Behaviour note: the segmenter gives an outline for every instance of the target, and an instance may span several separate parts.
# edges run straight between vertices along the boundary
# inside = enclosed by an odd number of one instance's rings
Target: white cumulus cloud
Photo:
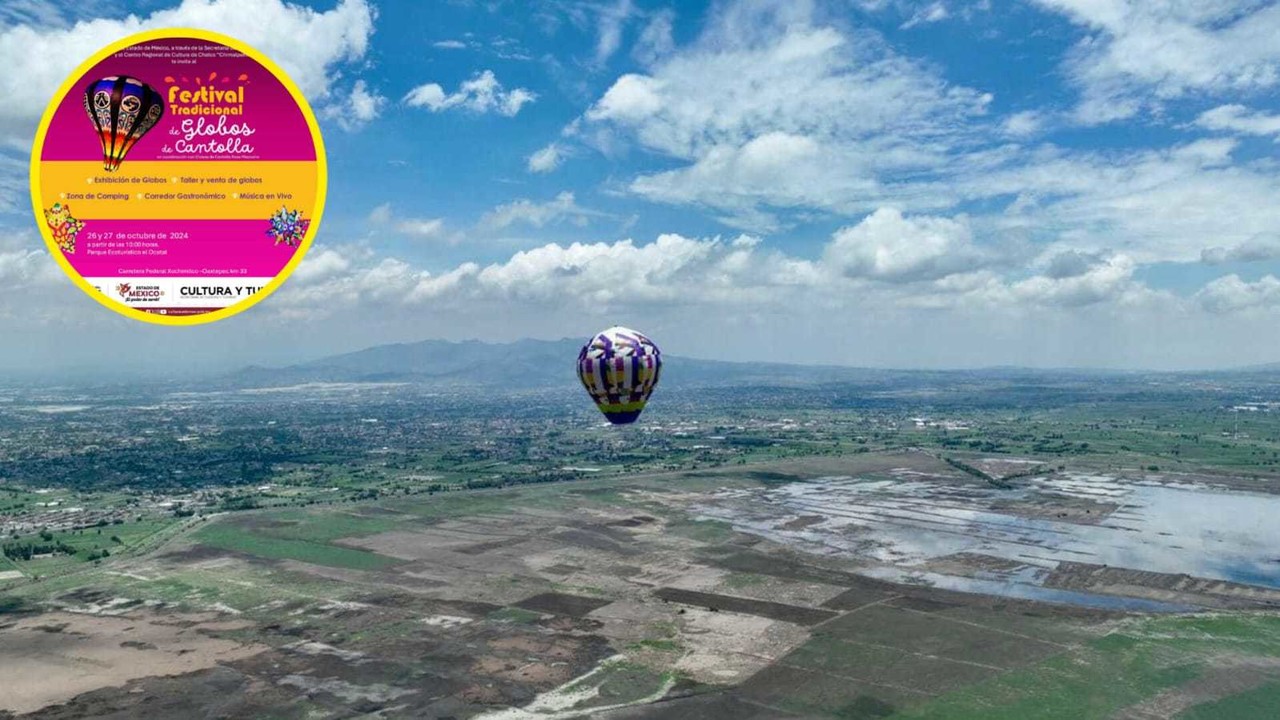
[[[368,217],[368,222],[375,227],[387,227],[400,234],[423,239],[435,239],[446,238],[446,227],[443,218],[426,218],[401,216],[395,213],[390,203],[383,203],[372,210]]]
[[[1215,95],[1232,92],[1257,92],[1274,88],[1280,81],[1280,44],[1274,39],[1280,35],[1280,5],[1252,0],[1224,0],[1213,2],[1152,2],[1148,0],[1036,0],[1041,6],[1063,14],[1084,28],[1088,36],[1077,44],[1067,62],[1068,71],[1083,92],[1076,116],[1085,123],[1107,122],[1131,116],[1143,109],[1158,110],[1164,102],[1194,91]]]
[[[334,121],[343,129],[350,132],[357,130],[379,117],[383,108],[387,102],[386,98],[368,89],[364,80],[357,80],[349,94],[342,102],[329,105],[322,111],[322,116]]]
[[[702,205],[721,212],[737,226],[765,232],[784,225],[771,214],[771,208],[814,208],[846,214],[868,213],[888,200],[928,209],[945,206],[955,198],[935,192],[903,192],[882,178],[904,173],[918,178],[951,161],[948,156],[972,131],[964,122],[984,116],[992,96],[977,90],[949,85],[934,70],[899,55],[872,32],[849,32],[819,22],[811,3],[756,2],[721,5],[697,40],[658,59],[648,72],[621,75],[586,112],[569,134],[593,143],[620,137],[650,152],[683,162],[673,170],[636,177],[630,191],[661,202]]]
[[[553,142],[530,155],[527,159],[527,170],[532,173],[548,173],[554,171],[563,162],[565,150],[558,142]]]
[[[990,260],[974,245],[972,232],[965,218],[905,217],[897,209],[879,209],[857,225],[837,230],[823,257],[834,269],[848,277],[861,277],[890,282],[912,282],[938,279],[979,269]]]
[[[538,96],[526,88],[505,89],[491,70],[483,70],[462,83],[457,91],[448,94],[438,83],[426,83],[413,88],[403,97],[403,102],[410,107],[426,108],[433,112],[440,112],[457,108],[480,114],[494,112],[507,117],[515,116],[527,104],[534,102]]]
[[[1262,309],[1273,308],[1280,304],[1280,280],[1272,275],[1267,275],[1254,282],[1245,281],[1236,274],[1230,274],[1208,283],[1196,294],[1195,298],[1203,308],[1213,313],[1223,314]]]
[[[543,203],[537,203],[524,198],[498,206],[484,215],[480,221],[480,226],[493,230],[502,230],[516,224],[526,224],[539,228],[558,221],[566,220],[581,227],[587,225],[591,217],[604,215],[576,204],[575,195],[572,191],[565,191],[558,194],[553,200]]]
[[[1275,135],[1280,137],[1280,115],[1251,111],[1241,104],[1230,104],[1220,106],[1204,112],[1196,119],[1195,124],[1206,129],[1226,131],[1262,136]]]
[[[366,0],[341,0],[330,10],[320,11],[279,0],[185,0],[176,7],[141,15],[78,21],[70,26],[14,24],[0,27],[0,63],[6,70],[0,77],[0,92],[7,100],[0,105],[0,140],[19,145],[27,143],[40,116],[59,84],[89,53],[110,42],[143,30],[171,27],[194,27],[222,32],[258,48],[282,67],[311,101],[320,104],[329,98],[331,85],[339,69],[364,57],[374,30],[375,10]]]

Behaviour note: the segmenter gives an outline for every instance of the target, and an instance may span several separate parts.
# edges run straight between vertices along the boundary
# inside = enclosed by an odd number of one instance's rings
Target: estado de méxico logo
[[[157,285],[134,285],[131,283],[118,283],[116,286],[116,292],[125,302],[140,301],[154,301],[163,297],[164,293]]]

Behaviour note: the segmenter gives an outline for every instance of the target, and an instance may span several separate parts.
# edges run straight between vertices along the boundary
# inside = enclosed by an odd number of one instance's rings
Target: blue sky
[[[393,340],[583,336],[618,321],[644,328],[673,352],[687,355],[908,367],[1020,365],[1191,368],[1280,360],[1280,43],[1280,4],[1255,0],[1191,3],[1108,0],[885,0],[662,2],[648,0],[396,1],[186,0],[82,4],[0,0],[0,55],[9,102],[0,108],[0,281],[15,289],[0,304],[0,332],[27,340],[0,350],[0,369],[89,368],[110,357],[114,366],[144,371],[286,362]],[[45,256],[27,209],[26,155],[38,115],[60,79],[96,47],[141,28],[190,24],[232,34],[267,52],[295,76],[321,119],[330,159],[330,196],[317,244],[292,281],[248,314],[201,329],[150,328],[116,317],[77,293]]]

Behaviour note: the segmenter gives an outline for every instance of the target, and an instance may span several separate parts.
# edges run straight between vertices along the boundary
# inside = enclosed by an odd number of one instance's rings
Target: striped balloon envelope
[[[158,123],[164,111],[163,101],[159,93],[150,86],[133,77],[121,75],[103,78],[89,83],[84,92],[84,107],[100,137],[103,153],[104,170],[112,172],[119,168],[126,155],[138,140]]]
[[[655,343],[643,334],[625,327],[614,326],[597,334],[587,342],[580,352],[577,367],[580,380],[608,421],[614,424],[626,424],[634,422],[640,415],[659,380],[662,362],[660,350]]]

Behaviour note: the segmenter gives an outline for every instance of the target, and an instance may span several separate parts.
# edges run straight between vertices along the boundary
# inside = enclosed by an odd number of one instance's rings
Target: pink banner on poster
[[[190,277],[251,276],[272,278],[288,264],[297,248],[283,243],[273,244],[268,233],[272,225],[266,220],[194,220],[183,222],[178,230],[170,220],[97,220],[80,236],[79,249],[67,258],[82,276]]]

